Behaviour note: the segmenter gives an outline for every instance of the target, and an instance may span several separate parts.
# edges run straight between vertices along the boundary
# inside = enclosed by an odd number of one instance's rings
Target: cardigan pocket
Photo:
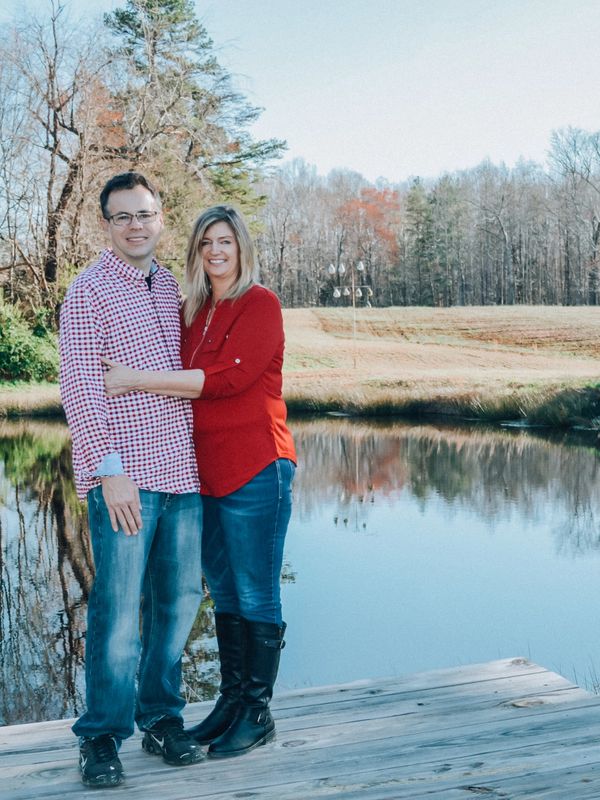
[[[229,337],[228,333],[218,333],[213,335],[207,334],[205,337],[201,348],[202,352],[213,352],[220,349],[227,341]]]
[[[214,363],[218,356],[218,352],[225,344],[229,337],[229,333],[223,333],[202,339],[197,343],[192,353],[189,363],[189,368],[200,368],[205,369],[204,364],[207,359]]]

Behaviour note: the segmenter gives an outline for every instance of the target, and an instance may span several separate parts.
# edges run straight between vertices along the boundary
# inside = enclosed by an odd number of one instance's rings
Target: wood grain
[[[172,768],[141,750],[139,734],[124,743],[121,752],[127,778],[124,788],[91,791],[92,798],[128,796],[148,800],[218,800],[252,798],[259,800],[303,800],[333,797],[346,799],[381,800],[388,798],[459,800],[531,798],[535,800],[586,800],[600,797],[600,697],[585,692],[562,677],[524,659],[503,660],[382,680],[366,680],[344,685],[297,690],[277,696],[272,704],[278,731],[276,742],[238,759],[202,763],[188,768]],[[81,786],[77,769],[77,743],[70,730],[72,719],[0,728],[0,797],[4,800],[53,800],[90,797],[90,791]],[[198,703],[186,708],[186,720],[193,724],[205,715],[211,703]]]

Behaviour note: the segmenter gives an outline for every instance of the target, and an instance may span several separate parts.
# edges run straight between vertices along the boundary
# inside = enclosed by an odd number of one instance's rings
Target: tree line
[[[98,224],[98,194],[105,180],[113,173],[135,168],[153,177],[162,192],[167,224],[160,255],[179,277],[190,225],[200,209],[214,202],[235,202],[250,219],[256,237],[261,281],[276,291],[285,306],[349,305],[599,304],[598,240],[600,236],[600,134],[567,128],[553,133],[546,165],[523,161],[513,168],[489,163],[429,180],[419,178],[397,185],[382,180],[371,183],[353,171],[341,169],[324,176],[300,160],[275,168],[272,163],[286,150],[283,140],[254,140],[248,129],[260,112],[236,89],[234,79],[218,62],[215,45],[196,15],[193,0],[131,0],[93,24],[76,23],[60,0],[49,0],[47,17],[26,16],[6,26],[0,35],[0,279],[3,300],[24,312],[39,328],[56,324],[55,310],[71,277],[98,254],[105,240]]]
[[[600,302],[599,248],[600,224],[600,134],[569,128],[552,133],[546,165],[522,161],[512,168],[485,162],[471,169],[445,174],[434,180],[415,179],[396,187],[382,180],[372,185],[355,172],[337,170],[324,177],[300,160],[281,168],[264,183],[263,192],[268,199],[262,211],[259,251],[263,276],[288,306],[357,304],[439,306],[513,304],[596,305]]]

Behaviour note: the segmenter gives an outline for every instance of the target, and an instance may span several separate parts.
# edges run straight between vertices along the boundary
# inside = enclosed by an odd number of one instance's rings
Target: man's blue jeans
[[[217,612],[238,615],[248,620],[282,624],[280,582],[284,545],[292,504],[292,483],[295,471],[295,464],[287,459],[279,459],[271,464],[238,490],[220,498],[203,496],[204,514],[202,548],[203,569]]]
[[[121,741],[134,733],[134,719],[143,731],[163,716],[180,717],[185,702],[180,693],[181,655],[201,601],[201,546],[202,502],[198,493],[172,494],[160,492],[140,491],[143,527],[136,536],[128,536],[112,529],[100,486],[88,493],[88,513],[96,573],[88,605],[88,624],[86,642],[86,692],[87,710],[72,728],[77,736],[113,735]],[[142,644],[140,640],[140,601],[142,613]],[[136,696],[136,674],[140,680]]]

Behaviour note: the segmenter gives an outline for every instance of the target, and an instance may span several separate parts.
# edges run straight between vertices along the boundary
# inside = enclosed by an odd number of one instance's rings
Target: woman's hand
[[[139,371],[126,366],[120,363],[111,361],[105,358],[101,358],[102,363],[109,368],[104,375],[104,381],[107,396],[112,397],[119,396],[137,389],[136,382],[138,377]]]

